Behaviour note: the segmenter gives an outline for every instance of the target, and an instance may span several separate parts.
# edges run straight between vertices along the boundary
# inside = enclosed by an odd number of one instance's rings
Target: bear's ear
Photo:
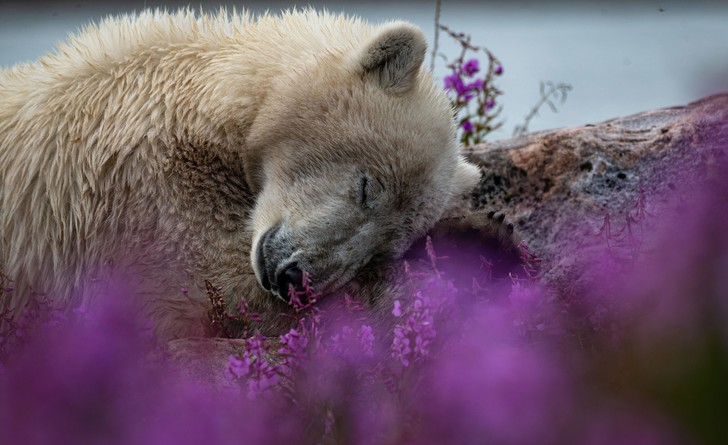
[[[374,78],[384,90],[390,93],[399,94],[407,92],[413,87],[420,68],[424,60],[427,45],[423,32],[413,25],[399,22],[386,27],[366,46],[363,54],[360,58],[360,62],[366,74]]]

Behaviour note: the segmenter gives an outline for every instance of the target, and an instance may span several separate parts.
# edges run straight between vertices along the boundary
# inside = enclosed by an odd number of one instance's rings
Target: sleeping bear
[[[480,171],[459,154],[450,100],[423,66],[426,44],[422,31],[407,22],[391,22],[375,27],[359,19],[308,10],[253,17],[245,13],[196,14],[189,10],[172,13],[151,11],[109,19],[85,29],[37,61],[0,70],[0,269],[13,283],[14,290],[4,296],[4,308],[19,313],[41,296],[59,308],[72,308],[104,298],[126,298],[138,301],[153,320],[160,339],[203,334],[207,281],[221,288],[231,308],[242,298],[264,316],[263,333],[276,333],[276,316],[286,304],[290,287],[299,288],[306,273],[317,291],[335,293],[371,261],[398,257],[476,186]]]

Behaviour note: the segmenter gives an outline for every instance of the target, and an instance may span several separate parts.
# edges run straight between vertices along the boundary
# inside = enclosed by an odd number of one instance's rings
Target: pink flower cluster
[[[406,310],[402,310],[400,301],[396,300],[394,304],[393,315],[403,320],[394,327],[391,349],[393,357],[405,367],[409,366],[411,362],[421,362],[429,356],[429,349],[437,334],[435,323],[435,314],[439,312],[441,301],[429,296],[423,296],[422,292],[417,292],[413,300],[409,305]]]
[[[242,352],[241,357],[230,356],[228,359],[228,369],[231,375],[236,378],[244,379],[247,387],[247,397],[252,400],[278,384],[279,378],[280,366],[274,364],[270,358],[271,350],[264,337],[257,333],[252,337],[246,339],[245,347]]]
[[[472,58],[464,62],[459,60],[450,65],[452,72],[443,79],[444,89],[452,94],[451,99],[458,116],[458,120],[462,131],[461,141],[467,145],[481,141],[486,134],[496,128],[491,122],[497,113],[494,109],[496,104],[495,99],[501,93],[492,85],[494,77],[502,75],[504,69],[500,63],[491,63],[485,76],[481,78],[474,76],[481,71],[478,59]]]

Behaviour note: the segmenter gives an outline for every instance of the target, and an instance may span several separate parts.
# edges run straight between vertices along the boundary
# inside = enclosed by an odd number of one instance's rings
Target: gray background
[[[636,2],[584,1],[580,2],[510,1],[461,2],[443,0],[441,21],[454,29],[472,34],[474,44],[487,46],[503,63],[506,71],[496,84],[505,92],[502,97],[504,128],[492,135],[491,139],[508,138],[538,97],[539,81],[567,82],[575,88],[557,114],[545,108],[532,123],[531,131],[596,122],[653,108],[684,104],[709,94],[728,91],[728,1],[698,2]],[[146,6],[176,8],[189,2],[165,1],[92,2],[76,0],[49,2],[0,2],[0,67],[32,60],[53,49],[54,44],[86,23],[97,20],[105,15],[138,10]],[[408,20],[421,26],[431,40],[434,34],[434,1],[411,2],[250,2],[198,1],[190,4],[210,11],[221,4],[240,8],[245,6],[254,11],[276,11],[296,5],[311,5],[359,15],[373,22],[400,19]],[[442,35],[440,49],[449,56],[455,57],[457,45]],[[443,61],[438,59],[435,74],[440,78],[446,74]]]

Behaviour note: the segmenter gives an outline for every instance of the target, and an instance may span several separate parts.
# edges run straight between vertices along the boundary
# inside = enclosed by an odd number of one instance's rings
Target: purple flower
[[[484,83],[483,79],[475,79],[474,81],[469,84],[468,84],[466,88],[471,91],[475,90],[479,90],[483,88]]]
[[[359,330],[358,336],[360,345],[365,356],[370,358],[374,356],[374,341],[375,339],[372,327],[369,325],[362,325]]]
[[[248,368],[248,373],[247,386],[248,390],[247,395],[250,400],[254,399],[273,386],[278,382],[278,376],[280,368],[269,360],[269,348],[264,337],[257,332],[254,336],[246,340],[242,356],[242,360]]]
[[[402,315],[402,311],[401,304],[399,300],[395,300],[394,303],[394,307],[392,311],[392,314],[396,317],[401,317]]]
[[[342,356],[347,355],[351,348],[351,339],[353,331],[351,327],[347,325],[342,325],[338,333],[332,336],[330,343],[328,346],[328,351],[333,352],[337,356]]]
[[[417,357],[423,358],[428,356],[429,352],[428,348],[430,344],[430,342],[428,338],[418,334],[415,338],[415,345],[414,352]]]
[[[396,359],[405,367],[409,366],[411,360],[420,361],[429,356],[429,348],[437,333],[435,326],[434,314],[439,311],[443,300],[433,298],[425,295],[418,291],[407,311],[406,321],[395,326],[393,339],[391,347],[392,357]],[[400,307],[400,315],[402,312]]]
[[[502,75],[504,70],[502,65],[500,64],[498,64],[494,69],[494,74],[497,75]]]
[[[451,73],[453,74],[447,76],[443,79],[444,83],[444,89],[449,90],[455,88],[456,83],[461,79],[457,73]]]
[[[467,92],[467,89],[462,79],[458,73],[452,73],[452,74],[444,78],[444,86],[445,90],[455,90],[458,96],[461,96]]]
[[[410,363],[409,356],[411,352],[410,341],[407,335],[406,328],[398,325],[394,329],[394,334],[392,344],[392,357],[398,360],[404,367],[408,367]]]
[[[471,76],[479,71],[480,67],[479,66],[479,62],[478,60],[473,58],[469,60],[463,65],[461,69],[466,75]]]
[[[249,371],[249,366],[241,359],[231,354],[228,358],[228,368],[229,374],[233,377],[237,378],[241,378],[247,375]]]
[[[474,128],[474,127],[471,121],[470,120],[466,120],[460,124],[463,130],[465,133],[469,133],[473,132]]]
[[[448,76],[445,76],[444,82],[446,90],[455,90],[458,94],[462,94],[464,92],[465,88],[463,81],[458,73],[453,73]]]
[[[494,108],[495,104],[495,103],[494,99],[490,98],[486,101],[485,108],[486,110],[490,110]]]
[[[295,370],[299,368],[304,361],[306,356],[308,341],[307,337],[293,328],[287,333],[279,337],[280,345],[277,351],[282,359],[282,369],[283,374],[291,376]]]
[[[420,437],[427,438],[426,443],[441,443],[446,440],[450,443],[500,443],[523,444],[540,442],[546,437],[552,438],[550,430],[567,411],[570,406],[568,379],[550,358],[524,348],[491,342],[485,334],[471,336],[453,344],[434,364],[428,373],[424,384],[428,389],[427,394],[418,394],[418,403],[412,404],[422,411]],[[547,444],[560,442],[546,439]]]

